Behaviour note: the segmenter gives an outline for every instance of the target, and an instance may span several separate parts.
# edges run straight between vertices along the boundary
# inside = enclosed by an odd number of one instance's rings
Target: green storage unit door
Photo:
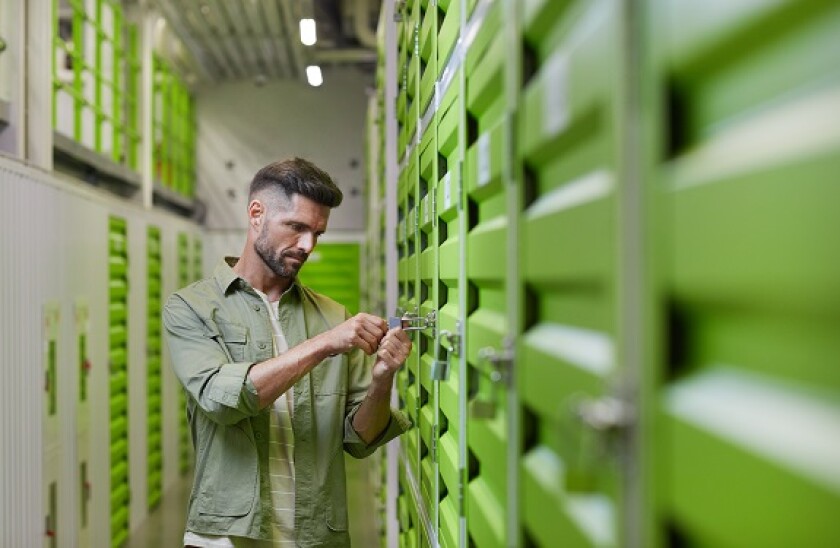
[[[440,80],[460,35],[460,0],[437,0],[437,26],[438,30],[436,55],[437,57],[437,66],[436,70],[438,80]]]
[[[654,235],[662,266],[656,276],[666,347],[658,372],[661,382],[657,403],[659,434],[655,466],[661,473],[661,513],[673,544],[704,546],[840,546],[840,425],[840,336],[840,291],[840,249],[837,245],[840,159],[840,33],[840,3],[809,1],[691,3],[659,0],[649,2],[649,39],[655,50],[652,82],[662,83],[654,92],[671,115],[663,123],[649,175],[659,229]]]
[[[360,245],[356,243],[319,243],[310,255],[300,273],[301,282],[306,286],[335,300],[346,307],[351,315],[359,312],[360,300]]]
[[[179,471],[184,474],[188,471],[192,463],[191,443],[188,423],[186,413],[187,405],[186,392],[183,388],[177,392],[180,411],[178,418]],[[190,259],[190,242],[189,237],[186,233],[180,232],[177,238],[178,284],[179,288],[185,287],[192,282],[192,268],[193,264]]]
[[[436,2],[432,0],[427,0],[416,3],[418,25],[417,49],[419,68],[419,112],[421,116],[429,106],[434,95],[436,79],[438,75],[437,66],[437,43],[438,13]]]
[[[414,427],[401,437],[402,465],[408,468],[404,471],[402,488],[408,496],[407,501],[413,529],[405,532],[405,539],[411,538],[409,545],[420,542],[419,536],[423,530],[423,524],[419,518],[417,503],[420,494],[415,491],[420,475],[420,462],[421,450],[420,446],[419,415],[421,404],[421,391],[419,371],[419,362],[420,350],[415,336],[415,344],[400,374],[404,376],[400,395],[404,404],[404,410],[410,418]],[[401,231],[405,256],[400,265],[402,280],[398,302],[401,308],[411,314],[419,314],[419,242],[417,216],[419,206],[417,196],[419,154],[415,146],[410,153],[408,164],[402,174],[402,187],[398,190],[399,208],[402,212]]]
[[[525,435],[520,471],[520,512],[524,542],[537,546],[612,546],[624,544],[618,536],[622,493],[617,459],[602,452],[609,440],[584,423],[577,415],[608,396],[622,373],[618,340],[618,294],[620,274],[617,256],[617,198],[622,175],[618,144],[621,138],[621,3],[616,1],[565,4],[544,0],[528,2],[522,21],[523,44],[533,64],[522,91],[518,134],[519,156],[526,174],[521,222],[520,269],[523,286],[525,326],[518,343],[518,384]]]
[[[128,416],[127,311],[128,265],[127,227],[125,219],[111,215],[109,222],[109,354],[110,484],[111,546],[118,547],[125,541],[129,532],[129,504],[130,498],[129,485]]]
[[[408,96],[407,82],[409,61],[413,55],[414,47],[413,21],[410,15],[410,10],[406,5],[402,10],[401,21],[397,23],[397,66],[396,75],[398,79],[397,86],[398,91],[395,108],[396,112],[398,137],[397,152],[398,158],[403,158],[409,141],[407,122],[409,101]]]
[[[411,441],[417,437],[416,428],[412,428],[399,438],[400,450],[397,509],[399,528],[399,546],[416,546],[419,523],[410,517],[409,508],[414,502],[411,489],[405,475],[406,457],[413,454],[413,448],[417,445]],[[397,233],[396,237],[398,282],[397,287],[398,311],[407,309],[409,296],[413,291],[412,279],[408,275],[408,240],[406,233],[408,210],[406,184],[408,170],[404,169],[399,175],[397,183]],[[412,418],[416,391],[416,375],[406,364],[396,375],[395,383],[398,394],[399,408]]]
[[[438,333],[446,331],[453,334],[459,333],[459,322],[462,316],[460,305],[461,288],[459,283],[461,259],[460,232],[464,217],[461,193],[461,172],[462,152],[458,144],[464,116],[460,80],[457,76],[440,103],[435,115],[439,164],[435,188],[437,219],[434,229],[438,247]],[[438,543],[445,548],[453,548],[459,546],[461,506],[460,495],[461,483],[460,442],[461,438],[459,404],[462,389],[459,374],[458,357],[447,352],[443,344],[451,345],[452,341],[440,341],[437,349],[440,359],[450,361],[448,379],[439,383],[439,419],[437,455],[439,475]],[[453,0],[450,6],[459,4]]]
[[[161,245],[160,229],[155,226],[149,226],[147,232],[147,359],[147,444],[148,450],[147,475],[147,503],[150,510],[156,507],[162,495],[163,477],[162,422],[161,320],[162,304],[161,288],[162,284]]]
[[[418,354],[419,400],[418,420],[419,434],[419,473],[416,479],[419,485],[420,498],[433,533],[437,536],[437,513],[439,500],[438,469],[437,453],[438,449],[438,434],[440,426],[438,398],[438,383],[432,375],[437,355],[437,326],[418,331],[413,339]],[[433,125],[429,124],[420,143],[417,195],[417,236],[418,270],[417,291],[419,307],[419,315],[423,318],[437,317],[439,308],[438,279],[438,248],[436,226],[436,207],[437,159],[436,132]],[[430,544],[430,540],[424,527],[423,542]]]
[[[466,356],[468,364],[467,388],[470,400],[470,413],[467,432],[469,461],[466,503],[468,541],[483,547],[505,546],[506,542],[507,488],[507,446],[506,393],[501,383],[491,381],[491,357],[502,353],[503,337],[508,334],[506,297],[507,239],[508,224],[506,194],[501,176],[504,134],[507,130],[505,80],[507,49],[501,19],[503,3],[497,0],[493,2],[467,54],[464,67],[466,78],[467,149],[465,155],[464,176],[467,195],[467,278],[470,289],[466,335]]]

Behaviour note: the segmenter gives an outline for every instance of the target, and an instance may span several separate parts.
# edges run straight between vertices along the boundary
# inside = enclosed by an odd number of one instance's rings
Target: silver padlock
[[[496,411],[496,404],[494,401],[477,398],[469,403],[469,410],[471,418],[480,419],[491,419],[495,417]]]
[[[444,381],[448,380],[450,367],[448,360],[434,360],[431,367],[431,380]]]

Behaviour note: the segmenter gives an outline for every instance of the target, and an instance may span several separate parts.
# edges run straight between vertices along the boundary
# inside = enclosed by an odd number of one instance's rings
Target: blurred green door
[[[840,3],[810,1],[689,3],[671,0],[649,1],[648,33],[652,49],[652,94],[667,116],[651,125],[662,130],[650,148],[658,152],[648,163],[651,198],[661,229],[653,234],[660,266],[655,275],[664,353],[658,357],[656,408],[659,428],[655,455],[663,526],[670,544],[697,546],[836,546],[840,541],[840,367],[840,291],[840,249],[837,245],[840,159],[840,39]]]

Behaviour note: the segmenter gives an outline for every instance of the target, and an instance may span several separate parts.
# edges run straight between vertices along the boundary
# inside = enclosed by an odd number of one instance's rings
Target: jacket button
[[[260,311],[260,306],[255,304],[254,306],[253,304],[253,309],[256,311]]]
[[[265,349],[266,345],[267,344],[263,342],[261,342],[257,344],[260,349]]]
[[[255,432],[255,439],[260,440],[262,439],[262,433],[260,432]]]

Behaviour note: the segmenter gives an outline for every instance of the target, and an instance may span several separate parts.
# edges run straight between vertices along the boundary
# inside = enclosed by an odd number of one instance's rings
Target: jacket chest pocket
[[[217,319],[216,323],[218,327],[222,341],[228,352],[233,362],[241,362],[246,361],[246,352],[248,337],[248,330],[245,326]]]

